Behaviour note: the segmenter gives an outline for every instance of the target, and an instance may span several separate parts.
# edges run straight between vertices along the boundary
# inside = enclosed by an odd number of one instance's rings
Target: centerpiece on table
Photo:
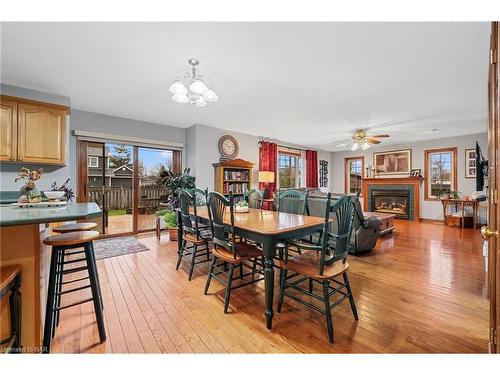
[[[21,167],[20,171],[15,179],[15,182],[24,181],[24,185],[20,189],[20,196],[18,202],[21,203],[37,203],[41,202],[41,195],[40,191],[36,187],[35,182],[41,179],[44,172],[43,167],[36,170],[31,170],[25,167]]]
[[[235,212],[240,213],[248,213],[249,211],[249,206],[247,201],[243,200],[238,202],[235,205]]]

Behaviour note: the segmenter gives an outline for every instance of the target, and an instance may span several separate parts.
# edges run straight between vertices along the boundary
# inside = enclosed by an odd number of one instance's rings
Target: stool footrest
[[[87,277],[84,277],[73,280],[64,281],[60,284],[65,285],[72,283],[89,279],[88,275]]]
[[[87,285],[75,288],[60,292],[56,292],[55,294],[57,295],[61,295],[69,293],[74,292],[85,289],[90,287],[90,283],[89,285]]]
[[[65,275],[77,272],[88,270],[87,266],[80,266],[82,267],[77,267],[65,270],[61,272],[57,272],[58,274],[62,274]]]
[[[67,261],[64,261],[60,263],[57,264],[61,265],[61,264],[63,265],[75,263],[84,261],[87,259],[83,258],[78,258],[80,259],[75,259]]]
[[[56,308],[53,310],[62,310],[68,308],[85,303],[93,301],[93,298],[90,298],[77,302],[67,305]]]

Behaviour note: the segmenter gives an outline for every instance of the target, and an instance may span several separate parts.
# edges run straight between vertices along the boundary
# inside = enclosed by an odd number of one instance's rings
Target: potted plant
[[[36,187],[35,182],[41,179],[44,171],[41,167],[37,170],[31,170],[23,166],[14,181],[17,182],[20,180],[24,181],[25,183],[20,189],[19,196],[20,194],[19,202],[23,203],[27,201],[31,203],[37,203],[41,201],[41,194]]]
[[[458,191],[445,191],[441,190],[436,194],[436,198],[443,200],[444,199],[453,199],[457,200],[460,199],[460,194],[462,194]]]
[[[161,172],[159,178],[159,183],[166,188],[168,197],[167,201],[167,205],[170,209],[174,210],[179,207],[179,192],[184,189],[190,190],[195,188],[195,177],[190,175],[190,168],[186,168],[183,172],[179,173],[174,172],[170,170],[164,169]]]
[[[178,239],[178,230],[177,215],[175,211],[169,210],[165,210],[165,212],[163,216],[163,220],[165,224],[165,228],[167,229],[169,233],[169,237],[171,241],[177,241]]]

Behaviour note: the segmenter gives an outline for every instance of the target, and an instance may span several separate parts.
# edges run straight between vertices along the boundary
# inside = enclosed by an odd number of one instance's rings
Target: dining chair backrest
[[[290,213],[303,215],[307,214],[307,191],[303,192],[298,190],[289,189],[291,190],[279,191],[277,199],[277,207],[276,211],[284,213]]]
[[[232,193],[229,194],[229,199],[217,192],[210,192],[208,195],[208,202],[207,200],[209,218],[213,235],[214,247],[220,246],[232,252],[234,258],[236,258],[237,252],[236,244],[234,240],[235,236],[234,215],[234,210],[233,212],[234,205]],[[227,209],[229,209],[230,215],[230,224],[229,231],[226,231],[227,225],[224,224],[224,217]],[[228,240],[228,232],[230,236]]]
[[[204,190],[196,188],[194,188],[190,190],[190,191],[194,199],[192,203],[198,207],[205,207],[207,203],[208,189],[208,188]]]
[[[346,262],[353,227],[353,223],[356,209],[355,203],[357,198],[354,196],[345,196],[332,203],[331,193],[328,193],[327,198],[321,242],[321,252],[319,268],[320,275],[323,275],[324,267],[330,265],[340,260]],[[329,223],[332,213],[337,221],[336,232],[331,232]]]
[[[252,189],[248,191],[246,191],[244,196],[250,208],[258,209],[262,209],[263,199],[263,192],[257,189]]]
[[[197,239],[199,239],[199,229],[197,217],[197,207],[195,203],[194,205],[195,200],[194,196],[187,190],[181,190],[179,193],[179,200],[180,208],[182,223],[182,228],[184,233],[188,233],[196,235]],[[193,209],[192,214],[190,211],[191,207]]]

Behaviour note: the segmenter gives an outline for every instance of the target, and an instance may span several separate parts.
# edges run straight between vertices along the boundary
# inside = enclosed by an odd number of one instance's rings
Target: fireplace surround
[[[381,212],[395,214],[397,218],[411,220],[420,220],[420,204],[419,199],[420,193],[421,177],[404,177],[400,178],[370,178],[362,180],[362,195],[364,203],[364,211]]]

